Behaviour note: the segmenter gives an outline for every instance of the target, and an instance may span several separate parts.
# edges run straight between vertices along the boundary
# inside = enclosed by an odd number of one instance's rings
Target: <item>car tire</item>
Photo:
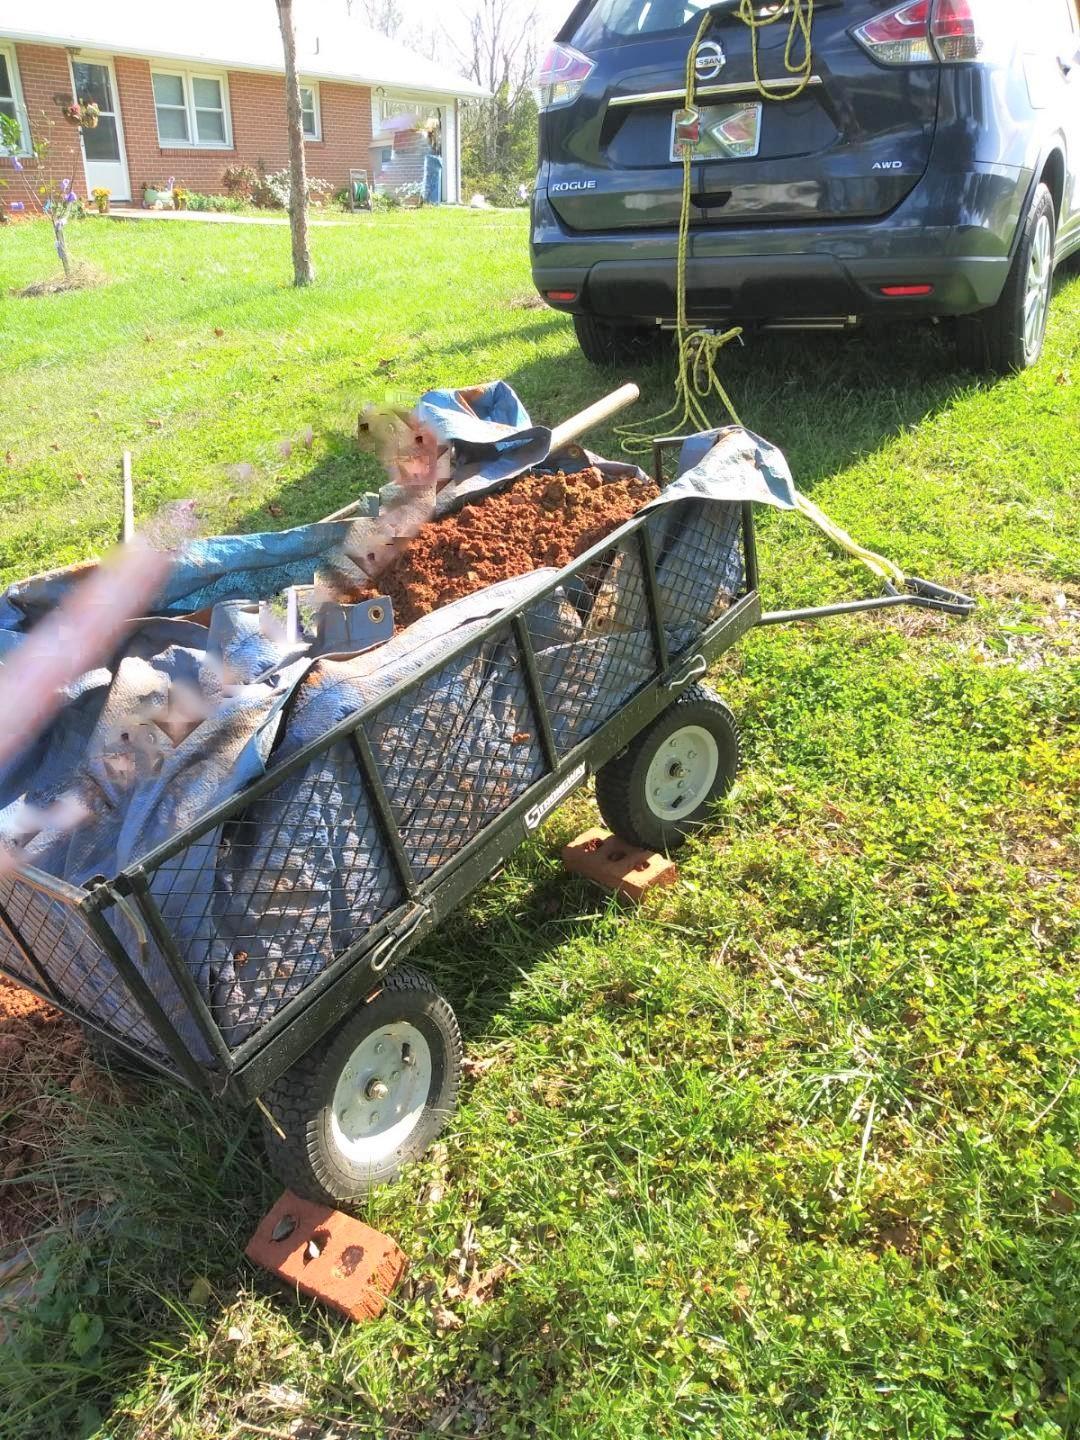
[[[575,314],[572,318],[579,345],[586,359],[594,366],[608,368],[628,363],[635,364],[646,363],[659,355],[663,333],[658,326],[616,325],[585,314]]]
[[[1037,363],[1042,353],[1052,289],[1056,235],[1056,213],[1053,198],[1045,184],[1038,185],[1002,295],[995,306],[981,313],[960,318],[957,337],[959,358],[963,366],[976,372],[1004,376],[1018,373]]]
[[[596,802],[607,827],[627,843],[665,854],[679,847],[708,821],[712,806],[732,787],[741,765],[741,737],[737,721],[727,705],[707,686],[693,685],[631,742],[627,749],[602,766],[596,776]]]
[[[262,1098],[271,1120],[264,1120],[263,1134],[268,1159],[278,1181],[304,1198],[342,1208],[353,1206],[378,1185],[394,1179],[405,1166],[420,1157],[440,1133],[456,1105],[463,1064],[462,1040],[453,1010],[437,988],[423,973],[404,965],[387,977],[374,998],[347,1018],[270,1087]]]

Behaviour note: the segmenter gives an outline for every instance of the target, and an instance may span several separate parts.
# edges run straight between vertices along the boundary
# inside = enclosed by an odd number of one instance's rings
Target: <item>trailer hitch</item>
[[[794,610],[764,612],[756,623],[761,626],[794,622],[811,621],[838,615],[860,613],[901,606],[909,606],[967,618],[973,613],[976,603],[974,598],[921,579],[906,577],[906,591],[901,591],[890,583],[886,583],[886,593],[876,598]]]

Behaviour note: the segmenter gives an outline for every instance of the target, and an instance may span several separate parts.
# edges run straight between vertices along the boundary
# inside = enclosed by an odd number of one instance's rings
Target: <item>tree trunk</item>
[[[307,183],[300,90],[296,67],[296,47],[291,0],[276,0],[284,50],[286,99],[290,162],[290,218],[295,286],[306,286],[314,281],[314,269],[310,255],[307,218]]]
[[[66,214],[62,219],[53,221],[54,234],[57,253],[61,261],[66,279],[71,279],[71,265],[66,238]]]

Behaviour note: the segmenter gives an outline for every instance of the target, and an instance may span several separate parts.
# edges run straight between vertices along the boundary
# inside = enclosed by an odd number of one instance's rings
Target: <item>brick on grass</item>
[[[568,871],[586,878],[635,902],[640,902],[648,891],[654,888],[674,885],[678,878],[678,870],[674,861],[658,853],[631,846],[604,828],[594,828],[579,836],[562,850],[562,860]]]
[[[388,1298],[403,1275],[407,1263],[405,1254],[392,1239],[336,1209],[304,1200],[287,1190],[261,1221],[245,1252],[249,1259],[307,1297],[318,1300],[358,1323],[382,1315]]]

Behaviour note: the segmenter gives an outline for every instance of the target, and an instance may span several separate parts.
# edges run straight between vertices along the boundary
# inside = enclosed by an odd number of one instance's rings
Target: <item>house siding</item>
[[[55,97],[62,96],[65,103],[71,102],[72,82],[67,52],[57,47],[17,44],[15,50],[23,98],[32,136],[36,142],[47,142],[50,150],[50,171],[70,177],[77,192],[86,194],[86,186],[79,130],[63,118],[61,105]]]
[[[239,165],[279,170],[289,163],[284,79],[278,76],[239,71],[226,71],[232,132],[231,148],[163,147],[159,144],[151,78],[152,64],[145,60],[117,56],[115,62],[133,195],[140,198],[144,186],[161,184],[171,177],[188,189],[204,193],[222,193],[224,169]],[[308,175],[341,186],[347,185],[349,169],[366,165],[371,136],[371,96],[369,88],[325,82],[319,84],[322,140],[305,142]]]
[[[170,176],[187,189],[205,193],[222,193],[224,169],[239,165],[279,170],[289,164],[284,80],[282,76],[206,68],[206,73],[226,73],[233,144],[228,148],[166,147],[159,145],[151,76],[153,61],[114,54],[113,62],[133,200],[139,203],[145,185],[162,185]],[[372,109],[370,88],[326,81],[318,83],[322,139],[305,143],[308,175],[345,187],[350,169],[371,166]],[[78,131],[63,120],[54,95],[71,93],[67,52],[59,47],[17,45],[17,61],[32,134],[41,139],[44,127],[43,116],[56,121],[50,138],[56,155],[62,155],[80,193],[87,191]],[[162,60],[161,69],[184,68]]]

